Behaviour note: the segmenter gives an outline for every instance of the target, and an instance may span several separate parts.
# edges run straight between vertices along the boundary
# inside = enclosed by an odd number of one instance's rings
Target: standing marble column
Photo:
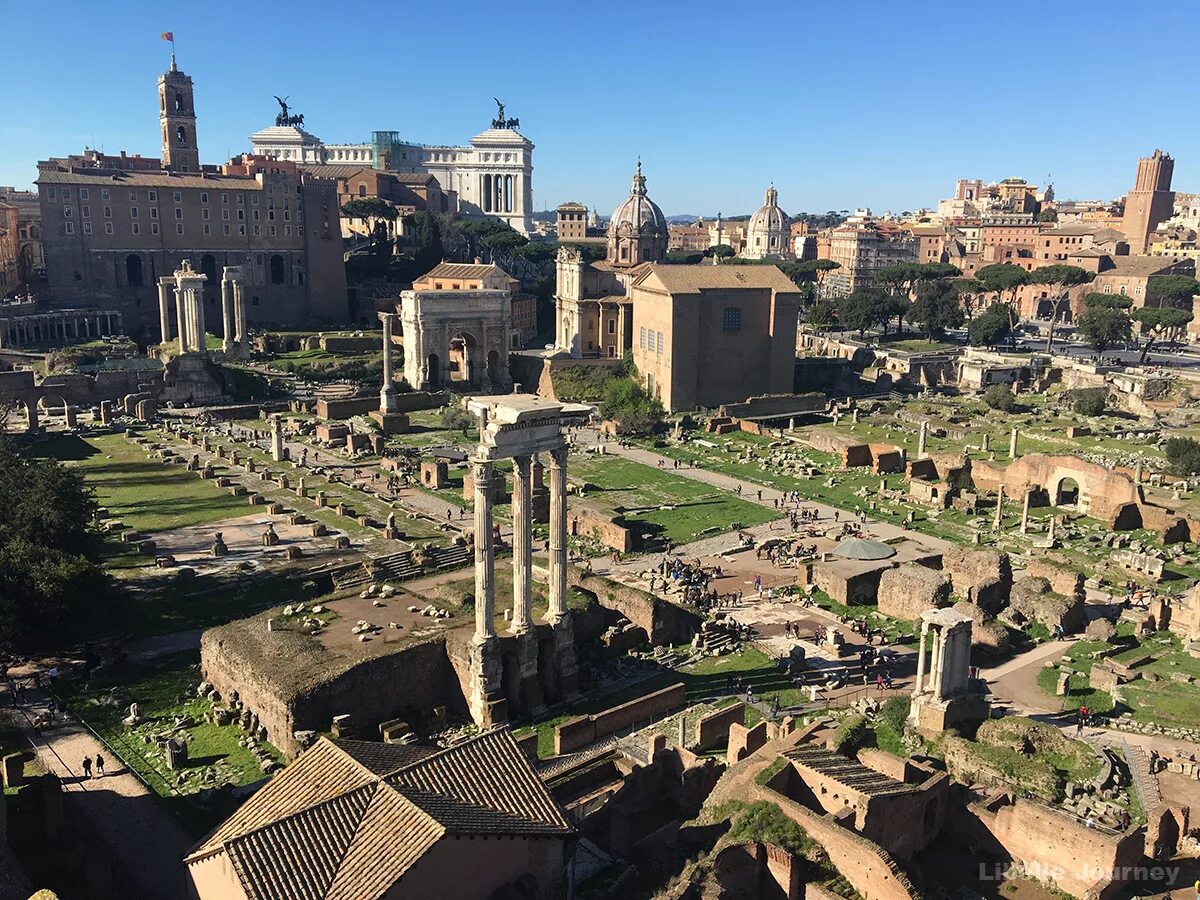
[[[1000,484],[998,487],[997,500],[994,521],[994,530],[999,531],[1002,526],[1003,507],[1004,501],[1004,485]]]
[[[163,277],[158,279],[158,291],[161,343],[165,344],[169,342],[171,338],[170,311],[169,307],[171,290],[173,286],[173,279],[169,277]]]
[[[233,302],[232,298],[233,288],[227,269],[221,282],[222,338],[222,348],[226,354],[232,353],[235,346],[233,336]]]
[[[1032,489],[1027,487],[1024,495],[1020,530],[1022,534],[1028,533],[1028,522],[1031,503]]]
[[[1019,429],[1015,427],[1012,427],[1010,436],[1009,457],[1016,460],[1018,451]]]
[[[919,694],[922,690],[925,678],[926,670],[926,658],[928,634],[929,629],[928,624],[923,622],[921,628],[916,675],[913,690],[913,694]]]
[[[567,614],[567,573],[567,449],[563,447],[550,452],[549,562],[549,600],[547,620],[554,625]]]
[[[931,686],[935,699],[942,699],[942,670],[944,663],[943,659],[945,647],[940,627],[932,631],[933,647],[931,673]]]
[[[240,276],[234,283],[234,292],[235,342],[244,348],[248,340],[246,308],[244,297],[244,285]]]
[[[928,431],[928,421],[922,421],[919,427],[918,444],[917,453],[918,459],[924,458],[926,454],[926,450]]]
[[[176,280],[174,289],[179,347],[179,354],[183,355],[190,351],[190,345],[188,321],[185,309],[184,291]],[[96,326],[99,332],[99,319]]]
[[[389,313],[378,314],[382,322],[383,330],[382,348],[383,352],[383,381],[380,396],[380,412],[386,414],[396,412],[397,396],[393,381],[393,363],[392,359],[393,339],[393,326],[394,316]]]
[[[531,588],[532,566],[531,544],[532,534],[531,508],[532,502],[531,457],[527,455],[514,457],[514,488],[512,496],[513,534],[513,586],[514,600],[511,629],[514,634],[523,634],[530,630],[532,601]]]
[[[482,643],[494,637],[495,563],[493,540],[493,519],[491,485],[493,474],[493,463],[485,460],[477,460],[472,463],[472,471],[474,486],[474,520],[476,643]]]

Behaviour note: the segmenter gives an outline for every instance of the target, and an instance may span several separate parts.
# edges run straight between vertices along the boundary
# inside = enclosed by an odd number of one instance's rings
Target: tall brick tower
[[[196,173],[200,171],[192,79],[177,68],[173,51],[170,71],[159,76],[158,83],[163,149],[163,165],[171,171]]]
[[[1151,157],[1139,159],[1135,184],[1126,197],[1122,229],[1130,244],[1130,252],[1136,254],[1145,253],[1148,247],[1148,238],[1155,228],[1173,215],[1174,193],[1171,189],[1173,169],[1173,157],[1156,149]]]

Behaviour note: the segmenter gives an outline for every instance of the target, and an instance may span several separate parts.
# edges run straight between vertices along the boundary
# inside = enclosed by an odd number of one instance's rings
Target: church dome
[[[667,237],[668,233],[667,223],[661,209],[647,196],[645,184],[646,180],[642,174],[640,160],[636,172],[632,180],[631,195],[613,213],[608,226],[609,237],[634,234]]]
[[[746,233],[746,246],[743,255],[749,258],[760,258],[784,256],[788,254],[788,239],[787,216],[778,206],[776,190],[772,184],[765,193],[765,204],[756,211],[749,220]]]

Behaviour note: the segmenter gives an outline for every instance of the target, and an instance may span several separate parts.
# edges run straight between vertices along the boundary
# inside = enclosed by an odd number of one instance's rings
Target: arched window
[[[174,108],[176,112],[184,112],[184,105],[183,96],[180,92],[176,92],[174,100]]]
[[[271,284],[280,285],[285,283],[285,273],[284,260],[281,255],[276,254],[271,256],[270,263],[270,278]]]
[[[187,133],[185,127],[181,125],[178,127],[176,136],[177,138],[177,143],[182,146],[187,144]]]
[[[358,187],[358,197],[366,197],[366,185],[361,183]]]
[[[131,254],[127,256],[125,263],[127,284],[131,287],[142,287],[144,283],[143,274],[142,262],[139,256],[135,254]]]
[[[737,307],[728,307],[724,309],[723,318],[723,331],[728,332],[733,332],[740,331],[741,327],[741,310]]]

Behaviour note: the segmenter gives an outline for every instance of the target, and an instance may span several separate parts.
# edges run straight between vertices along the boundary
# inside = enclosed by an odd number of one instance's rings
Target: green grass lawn
[[[108,745],[117,756],[172,807],[192,833],[200,834],[227,815],[236,802],[229,798],[225,804],[201,805],[196,797],[204,787],[223,783],[245,785],[263,778],[262,768],[247,748],[238,745],[245,734],[236,725],[218,726],[211,719],[213,704],[205,698],[197,697],[193,689],[200,680],[197,652],[189,652],[160,659],[152,665],[134,666],[118,677],[114,686],[104,690],[89,690],[78,683],[60,683],[59,695]],[[167,769],[164,756],[147,745],[144,738],[175,732],[174,721],[183,716],[190,717],[194,723],[186,729],[189,763],[182,771],[185,780],[179,784],[180,772]],[[139,715],[148,721],[133,728],[121,724],[131,701],[139,704]],[[216,781],[205,781],[201,774],[210,769],[216,773]],[[262,745],[279,762],[282,756],[270,745]]]
[[[740,499],[727,491],[685,477],[619,457],[575,455],[570,461],[569,469],[573,475],[586,479],[588,483],[586,498],[611,507],[623,507],[626,520],[636,525],[644,537],[664,536],[676,544],[682,544],[706,535],[729,530],[736,526],[749,527],[779,518],[778,512],[750,501]]]
[[[150,533],[200,524],[246,514],[248,510],[245,499],[234,497],[211,481],[205,481],[180,466],[167,466],[159,460],[147,456],[146,451],[119,433],[82,438],[73,436],[60,436],[34,446],[34,454],[53,457],[82,470],[86,483],[94,491],[98,503],[109,510],[111,516],[138,531]]]

